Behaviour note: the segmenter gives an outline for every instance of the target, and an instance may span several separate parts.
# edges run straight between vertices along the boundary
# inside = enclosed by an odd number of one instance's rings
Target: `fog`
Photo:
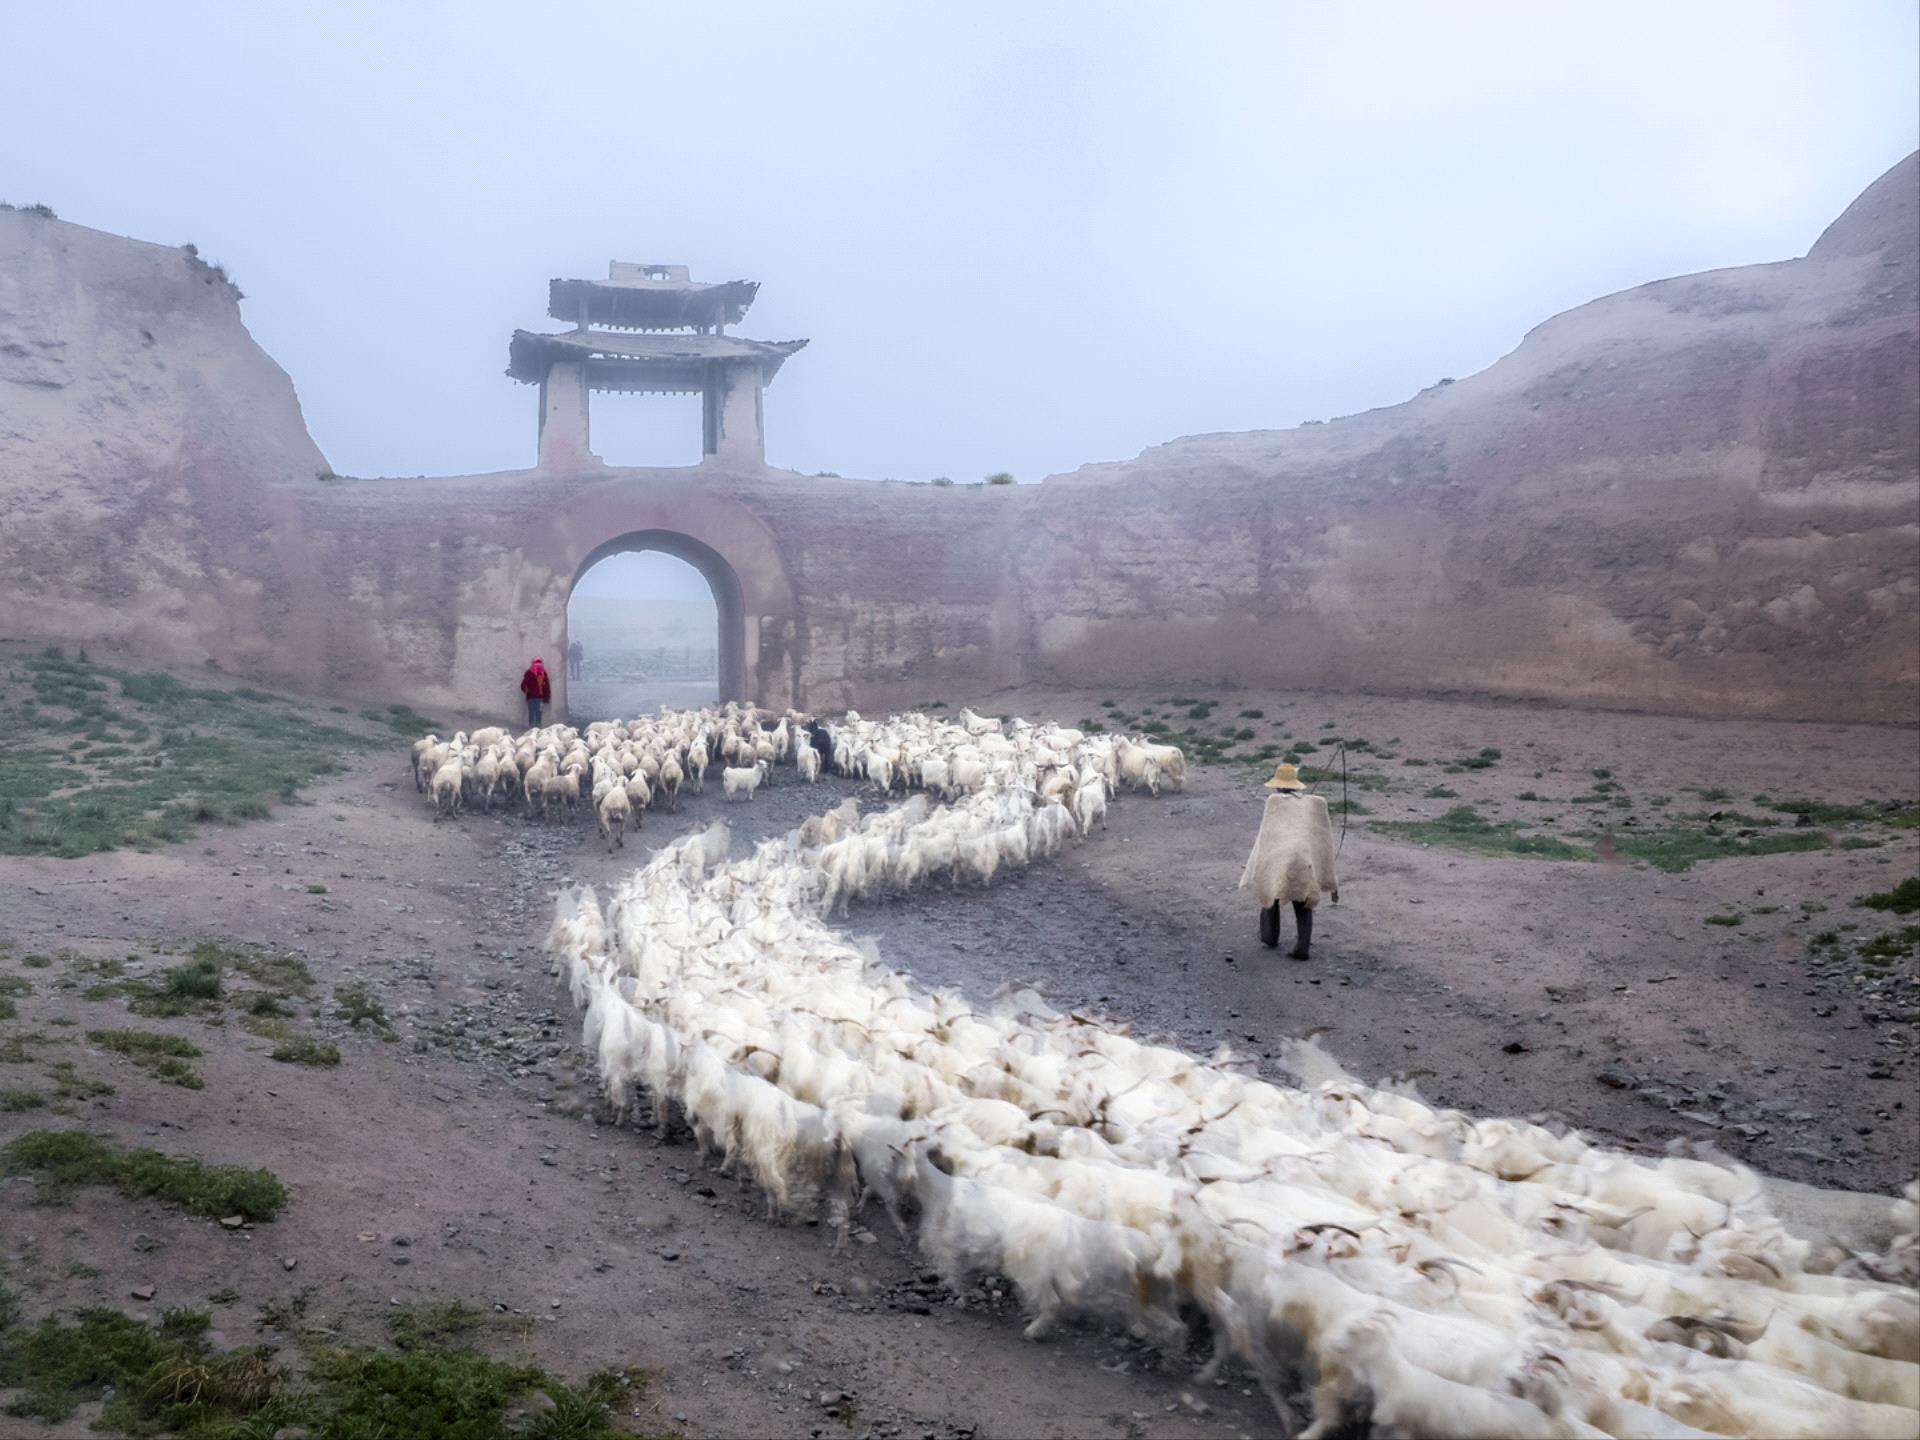
[[[499,3],[9,7],[9,79],[0,96],[0,200],[50,204],[67,220],[169,244],[192,241],[236,276],[253,335],[293,375],[314,435],[340,473],[401,475],[519,468],[533,460],[535,392],[503,377],[510,331],[543,328],[548,277],[604,275],[609,258],[688,263],[697,278],[763,281],[743,335],[810,338],[767,395],[769,461],[811,473],[971,480],[1004,468],[1026,481],[1197,431],[1277,427],[1395,402],[1439,378],[1481,369],[1552,312],[1657,276],[1798,255],[1859,191],[1920,141],[1919,28],[1911,1],[1432,5],[1103,4],[537,5]],[[697,455],[697,404],[607,395],[594,404],[595,446],[614,461],[688,461]]]
[[[695,602],[713,605],[710,584],[691,564],[658,552],[629,552],[609,557],[590,568],[575,587],[574,596],[645,601]]]
[[[658,551],[616,554],[591,567],[579,580],[568,603],[568,644],[579,643],[584,651],[577,663],[569,656],[569,712],[577,721],[628,717],[651,713],[662,705],[678,708],[710,704],[718,699],[718,611],[708,582],[691,564]]]

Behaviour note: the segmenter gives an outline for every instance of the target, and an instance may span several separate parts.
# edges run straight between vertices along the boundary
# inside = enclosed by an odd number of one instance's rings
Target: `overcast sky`
[[[236,276],[252,334],[294,377],[313,435],[342,474],[403,475],[517,468],[533,461],[535,392],[503,377],[511,330],[543,327],[548,277],[604,275],[609,258],[689,263],[698,279],[755,278],[764,285],[741,333],[812,340],[768,392],[769,460],[810,473],[970,480],[1004,468],[1026,481],[1193,432],[1286,426],[1398,401],[1438,378],[1484,368],[1551,313],[1653,277],[1799,254],[1862,188],[1920,142],[1914,0],[1508,4],[833,4],[140,4],[8,5],[9,67],[0,95],[0,200],[50,203],[65,219],[166,244],[192,241]],[[614,463],[696,459],[697,400],[597,397],[595,444]]]

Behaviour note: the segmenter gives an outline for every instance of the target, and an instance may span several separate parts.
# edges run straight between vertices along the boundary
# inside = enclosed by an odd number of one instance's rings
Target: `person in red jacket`
[[[543,704],[551,700],[551,686],[549,677],[540,658],[535,657],[523,675],[520,688],[527,704],[528,722],[531,727],[540,726]]]

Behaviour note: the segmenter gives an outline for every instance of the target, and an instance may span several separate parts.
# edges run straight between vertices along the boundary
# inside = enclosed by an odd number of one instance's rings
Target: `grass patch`
[[[215,1218],[237,1214],[254,1221],[270,1221],[286,1203],[286,1190],[268,1170],[213,1165],[148,1149],[124,1150],[106,1139],[83,1131],[37,1131],[27,1133],[0,1150],[8,1173],[35,1175],[43,1198],[57,1200],[86,1185],[106,1185],[131,1198],[154,1197],[197,1214]]]
[[[1494,822],[1483,816],[1472,806],[1455,806],[1437,820],[1373,822],[1373,829],[1418,843],[1450,847],[1486,855],[1555,860],[1583,860],[1593,858],[1592,852],[1550,836],[1524,834],[1522,825],[1514,822]]]
[[[1889,962],[1895,959],[1920,952],[1920,925],[1908,925],[1896,931],[1886,933],[1863,943],[1856,952],[1861,960],[1871,962],[1876,961]]]
[[[1424,798],[1433,799],[1447,799],[1458,798],[1458,792],[1444,785],[1434,785],[1424,792]]]
[[[1904,916],[1920,911],[1920,875],[1902,880],[1889,891],[1874,893],[1858,897],[1855,903],[1863,907]]]
[[[1345,777],[1347,787],[1372,792],[1383,791],[1391,787],[1392,782],[1389,777],[1375,772],[1350,771]],[[1312,766],[1300,768],[1299,777],[1307,785],[1339,784],[1342,778],[1339,770]]]
[[[53,1425],[71,1418],[84,1403],[104,1401],[96,1429],[132,1435],[178,1434],[190,1440],[242,1440],[296,1433],[342,1440],[612,1440],[609,1408],[639,1381],[634,1373],[597,1375],[576,1389],[537,1367],[493,1359],[468,1349],[426,1348],[396,1352],[346,1346],[321,1348],[308,1356],[306,1384],[296,1384],[269,1346],[216,1350],[209,1341],[210,1317],[202,1311],[170,1310],[152,1323],[100,1308],[0,1330],[0,1385],[18,1392],[7,1413]],[[544,1395],[544,1408],[528,1403]]]
[[[39,1091],[28,1088],[0,1088],[0,1113],[20,1113],[44,1107],[47,1102],[46,1096]]]
[[[1737,911],[1706,916],[1703,921],[1704,925],[1730,928],[1740,926],[1744,921],[1745,916]]]
[[[335,726],[319,724],[287,709],[241,702],[234,691],[196,688],[161,672],[133,672],[95,666],[54,652],[28,657],[10,677],[31,692],[32,700],[11,712],[10,743],[0,755],[0,852],[71,858],[118,848],[149,848],[186,839],[208,824],[235,824],[267,814],[272,803],[293,803],[304,785],[339,768],[339,756],[376,743]]]
[[[1782,822],[1773,816],[1759,816],[1737,811],[1716,810],[1712,811],[1692,811],[1680,812],[1677,818],[1684,821],[1720,828],[1759,829],[1779,826]]]
[[[114,1085],[79,1075],[72,1061],[60,1061],[49,1066],[49,1077],[53,1084],[56,1097],[61,1099],[86,1101],[116,1093]]]
[[[1493,767],[1502,757],[1503,752],[1499,748],[1488,747],[1482,749],[1472,756],[1462,757],[1452,760],[1449,764],[1461,770],[1480,770]]]
[[[154,982],[124,981],[121,988],[129,997],[129,1007],[133,1013],[153,1018],[167,1018],[218,1009],[225,995],[220,962],[209,956],[199,955],[181,964],[170,968]]]
[[[391,704],[381,709],[371,709],[363,712],[363,717],[373,723],[386,725],[399,734],[415,738],[428,733],[438,733],[444,729],[442,722],[423,715],[404,704]]]
[[[622,1434],[609,1426],[608,1406],[619,1395],[624,1377],[597,1376],[577,1390],[534,1366],[511,1364],[465,1350],[422,1350],[394,1353],[354,1347],[324,1349],[312,1357],[310,1370],[319,1389],[306,1414],[314,1434],[352,1439],[391,1436],[446,1437],[450,1440],[597,1440]],[[542,1412],[508,1419],[508,1412],[535,1394],[544,1394],[552,1405]]]
[[[163,1080],[190,1089],[204,1089],[204,1079],[183,1061],[201,1056],[203,1052],[184,1038],[157,1032],[129,1030],[93,1030],[88,1032],[88,1039],[101,1047],[125,1056],[136,1065]]]
[[[305,962],[295,955],[216,941],[203,941],[194,945],[190,953],[193,962],[210,966],[220,971],[235,971],[266,990],[285,996],[307,996],[314,987],[314,977]]]
[[[1767,808],[1798,817],[1799,823],[1816,826],[1829,827],[1875,822],[1881,819],[1884,811],[1878,806],[1836,804],[1808,799],[1771,800]]]
[[[347,1020],[357,1031],[364,1022],[388,1038],[393,1038],[392,1028],[382,1003],[360,984],[335,987],[334,994],[336,1002],[335,1018]]]
[[[304,1036],[287,1038],[271,1050],[270,1058],[276,1061],[313,1067],[334,1067],[340,1065],[341,1057],[338,1047]]]
[[[1683,872],[1702,861],[1731,857],[1814,851],[1828,848],[1826,837],[1815,831],[1807,830],[1747,838],[1722,834],[1712,829],[1676,828],[1665,830],[1612,832],[1609,836],[1618,855],[1644,862],[1671,873]]]
[[[248,1409],[224,1404],[219,1381],[238,1377],[224,1367],[219,1377],[206,1362],[205,1315],[171,1310],[157,1325],[140,1322],[111,1309],[82,1310],[70,1324],[49,1318],[32,1327],[16,1326],[0,1335],[0,1384],[22,1392],[7,1408],[8,1414],[52,1422],[68,1419],[82,1403],[112,1397],[96,1428],[147,1434],[180,1429],[190,1420],[236,1419]],[[203,1412],[190,1418],[187,1409]]]
[[[0,1038],[0,1064],[23,1064],[34,1063],[38,1057],[34,1052],[36,1048],[59,1042],[41,1032],[34,1031],[12,1033]]]
[[[389,1310],[387,1318],[388,1332],[394,1346],[401,1351],[452,1348],[450,1342],[467,1340],[482,1334],[504,1332],[521,1333],[532,1328],[532,1322],[525,1317],[474,1307],[459,1301],[418,1303]]]

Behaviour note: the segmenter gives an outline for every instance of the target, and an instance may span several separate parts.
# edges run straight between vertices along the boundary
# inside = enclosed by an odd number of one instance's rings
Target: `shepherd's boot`
[[[1287,953],[1289,958],[1301,961],[1308,961],[1313,925],[1313,908],[1295,900],[1292,905],[1297,931],[1297,941],[1295,947]]]
[[[1262,908],[1259,914],[1260,941],[1268,948],[1277,948],[1280,935],[1280,906],[1278,901],[1273,904]]]

